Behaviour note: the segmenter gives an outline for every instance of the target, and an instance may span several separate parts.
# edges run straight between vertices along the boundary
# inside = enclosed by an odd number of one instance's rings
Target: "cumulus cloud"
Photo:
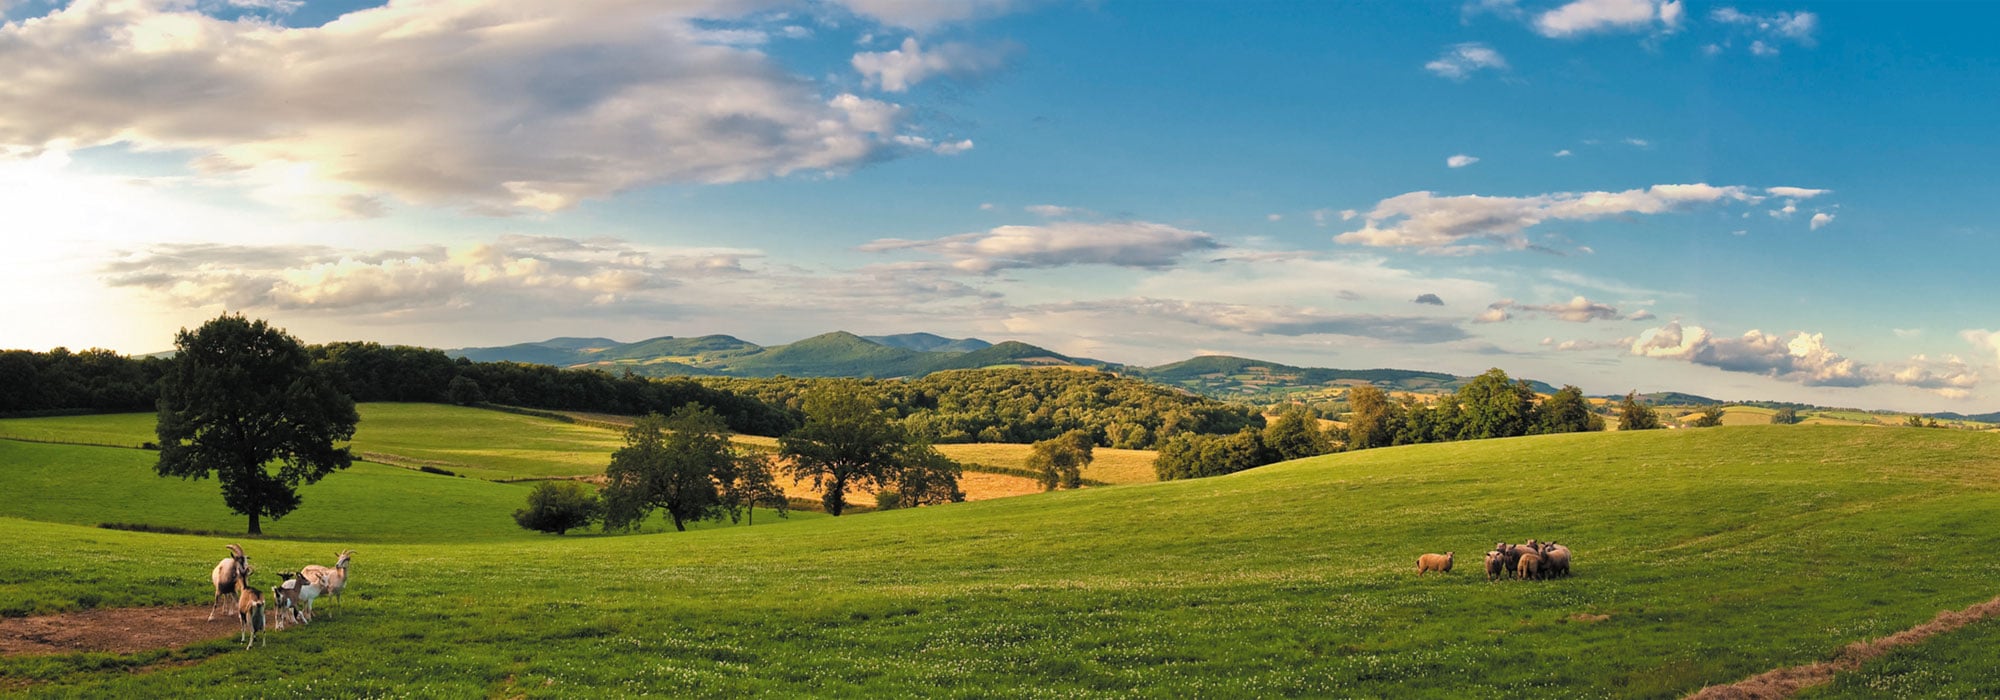
[[[1554,157],[1563,158],[1573,156],[1572,152],[1568,149],[1561,149],[1553,154]]]
[[[1853,387],[1872,385],[1895,385],[1927,390],[1949,398],[1964,398],[1981,380],[1974,368],[1955,355],[1936,360],[1920,354],[1907,360],[1869,365],[1848,358],[1827,347],[1823,334],[1794,331],[1778,335],[1752,329],[1739,338],[1718,338],[1700,326],[1684,326],[1676,321],[1640,334],[1628,347],[1631,355],[1679,360],[1729,371],[1759,375],[1810,386]]]
[[[850,62],[869,84],[887,92],[904,92],[911,86],[935,76],[965,77],[1001,68],[1010,49],[1006,46],[992,47],[976,47],[961,43],[943,43],[925,50],[915,37],[904,39],[899,48],[887,51],[856,53]]]
[[[1445,303],[1437,294],[1431,293],[1426,293],[1418,295],[1414,300],[1414,303],[1425,305],[1443,306]]]
[[[1470,337],[1455,322],[1431,317],[1378,315],[1329,312],[1313,308],[1284,305],[1257,305],[1137,297],[1111,300],[1065,302],[1027,307],[1031,311],[1042,313],[1085,313],[1093,315],[1124,317],[1138,316],[1254,335],[1288,336],[1333,335],[1357,337],[1389,342],[1431,344],[1457,341]]]
[[[1980,329],[1968,329],[1961,332],[1960,336],[1978,350],[1992,356],[1996,363],[2000,363],[2000,331],[1992,331]]]
[[[1660,0],[1574,0],[1535,16],[1534,27],[1538,33],[1551,38],[1564,38],[1593,33],[1617,31],[1643,31],[1655,29],[1670,31],[1678,27],[1684,14],[1679,0],[1664,2]]]
[[[742,273],[741,260],[757,255],[753,251],[641,249],[616,241],[506,235],[494,242],[454,251],[436,245],[410,250],[360,251],[317,246],[267,246],[172,242],[124,252],[100,269],[107,285],[147,290],[181,306],[328,312],[390,316],[480,310],[502,314],[529,308],[589,309],[658,298],[656,293],[678,286],[683,279]]]
[[[1575,296],[1569,302],[1537,305],[1520,303],[1508,298],[1494,303],[1475,320],[1488,323],[1510,320],[1515,312],[1538,316],[1542,316],[1568,322],[1582,323],[1598,320],[1610,320],[1620,317],[1616,307],[1590,300],[1583,296]]]
[[[1454,169],[1461,168],[1477,163],[1480,159],[1476,157],[1464,154],[1458,154],[1449,157],[1447,160],[1447,166]]]
[[[11,67],[0,79],[0,148],[82,147],[122,143],[135,148],[194,152],[203,175],[236,180],[271,198],[307,198],[328,212],[375,213],[389,200],[460,206],[487,213],[559,209],[635,187],[664,182],[728,183],[810,172],[839,172],[915,150],[898,140],[908,116],[896,105],[846,94],[827,96],[759,51],[734,45],[707,23],[740,19],[750,10],[737,5],[610,0],[524,8],[497,0],[390,4],[352,12],[322,26],[287,28],[252,19],[228,21],[199,13],[191,2],[76,3],[31,21],[0,25],[0,63]]]
[[[1817,230],[1829,224],[1834,220],[1835,216],[1829,213],[1820,212],[1814,214],[1809,223],[1809,230]]]
[[[1442,77],[1461,81],[1482,70],[1504,71],[1508,66],[1503,56],[1498,52],[1482,43],[1470,42],[1447,47],[1438,57],[1425,65],[1426,69]]]
[[[1548,221],[1590,221],[1631,214],[1660,214],[1704,204],[1734,202],[1755,203],[1763,199],[1741,186],[1717,186],[1698,184],[1660,185],[1617,192],[1563,192],[1525,197],[1465,196],[1440,196],[1428,191],[1411,192],[1383,200],[1365,215],[1364,228],[1336,235],[1336,242],[1381,247],[1405,247],[1436,254],[1464,254],[1488,251],[1496,246],[1511,249],[1527,249],[1526,230]]]
[[[928,253],[944,258],[944,266],[961,273],[988,274],[1009,269],[1055,267],[1080,264],[1098,264],[1140,268],[1164,268],[1174,265],[1187,253],[1224,247],[1210,234],[1149,222],[1054,222],[1035,226],[1013,225],[930,240],[880,239],[859,247],[865,252],[914,251]]]

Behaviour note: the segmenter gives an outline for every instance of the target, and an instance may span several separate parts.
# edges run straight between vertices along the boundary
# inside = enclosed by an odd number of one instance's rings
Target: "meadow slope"
[[[1748,425],[1704,430],[1550,436],[1393,448],[1307,459],[1205,480],[1123,486],[743,528],[641,536],[387,542],[357,547],[350,607],[337,619],[274,636],[269,647],[245,653],[218,641],[175,652],[0,658],[0,689],[51,695],[303,696],[349,694],[580,696],[785,694],[983,697],[1302,695],[1440,697],[1509,692],[1565,697],[1670,697],[1772,668],[1824,659],[1842,644],[1894,631],[2000,593],[2000,565],[1991,554],[2000,518],[2000,437],[1956,431]],[[0,611],[200,602],[225,538],[128,533],[0,516],[0,538],[15,544],[0,562]],[[1496,539],[1556,538],[1577,548],[1576,577],[1563,581],[1486,583],[1476,557]],[[282,565],[330,558],[330,542],[252,541],[253,560]],[[1973,656],[1961,645],[1959,655],[1919,660],[1930,676],[1874,667],[1863,671],[1917,689]],[[1411,568],[1419,552],[1457,550],[1460,572],[1418,579]],[[1978,625],[1935,642],[1943,648],[1993,636]],[[0,505],[0,515],[34,516],[19,509],[27,492]]]

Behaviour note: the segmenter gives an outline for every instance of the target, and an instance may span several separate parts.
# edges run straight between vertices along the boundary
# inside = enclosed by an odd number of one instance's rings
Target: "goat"
[[[311,623],[313,601],[324,593],[323,587],[298,574],[285,572],[278,575],[284,580],[273,588],[273,596],[280,611],[288,610],[293,622],[301,624]],[[277,628],[282,630],[285,625],[285,612],[280,612]]]
[[[225,595],[238,594],[238,582],[248,570],[247,556],[238,544],[225,545],[232,555],[221,560],[213,569],[211,575],[214,597],[208,620],[213,621],[217,610],[222,606]]]
[[[265,601],[261,593],[248,583],[248,578],[253,570],[246,565],[234,584],[239,591],[236,607],[241,629],[239,639],[246,641],[246,650],[255,645],[258,633],[264,631],[266,624]]]
[[[301,569],[300,576],[310,579],[312,583],[317,584],[322,593],[331,594],[336,605],[340,602],[342,592],[347,582],[347,569],[354,551],[344,550],[337,554],[336,565],[332,568],[315,565],[309,565]]]

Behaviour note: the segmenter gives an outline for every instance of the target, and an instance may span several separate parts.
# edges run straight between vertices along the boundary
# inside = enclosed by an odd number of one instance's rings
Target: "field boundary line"
[[[1897,648],[1919,644],[1934,636],[1954,631],[1975,622],[2000,616],[2000,596],[1962,609],[1941,611],[1928,622],[1879,638],[1847,644],[1835,655],[1834,660],[1774,669],[1731,684],[1706,687],[1686,697],[1690,700],[1741,700],[1791,697],[1802,690],[1830,682],[1837,673],[1853,671]]]
[[[0,434],[0,440],[6,440],[18,442],[40,444],[60,445],[83,446],[151,451],[141,445],[123,444],[115,444],[42,439],[18,437],[4,434]]]

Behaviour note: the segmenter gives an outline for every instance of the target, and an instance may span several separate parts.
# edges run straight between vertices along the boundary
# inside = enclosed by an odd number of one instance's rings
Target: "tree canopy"
[[[604,523],[606,530],[636,528],[654,509],[664,512],[678,530],[685,530],[688,522],[728,517],[734,520],[770,492],[769,464],[762,455],[737,447],[729,441],[725,421],[714,412],[703,406],[687,405],[664,418],[658,414],[645,415],[626,431],[624,447],[614,452],[606,473]]]
[[[183,328],[176,336],[176,356],[162,380],[156,432],[161,450],[156,470],[160,475],[199,479],[214,474],[221,484],[225,503],[234,513],[248,516],[248,533],[261,534],[260,516],[278,519],[298,508],[301,501],[296,489],[352,464],[349,449],[334,443],[350,440],[360,419],[353,401],[313,365],[304,345],[283,331],[238,315],[223,315],[192,331]]]
[[[1045,491],[1061,488],[1073,489],[1082,487],[1081,469],[1089,465],[1094,459],[1094,437],[1086,431],[1080,429],[1069,431],[1059,436],[1033,443],[1027,466],[1038,473],[1040,483]]]
[[[1619,431],[1658,429],[1662,427],[1660,420],[1654,411],[1637,400],[1636,390],[1628,393],[1619,405]]]

